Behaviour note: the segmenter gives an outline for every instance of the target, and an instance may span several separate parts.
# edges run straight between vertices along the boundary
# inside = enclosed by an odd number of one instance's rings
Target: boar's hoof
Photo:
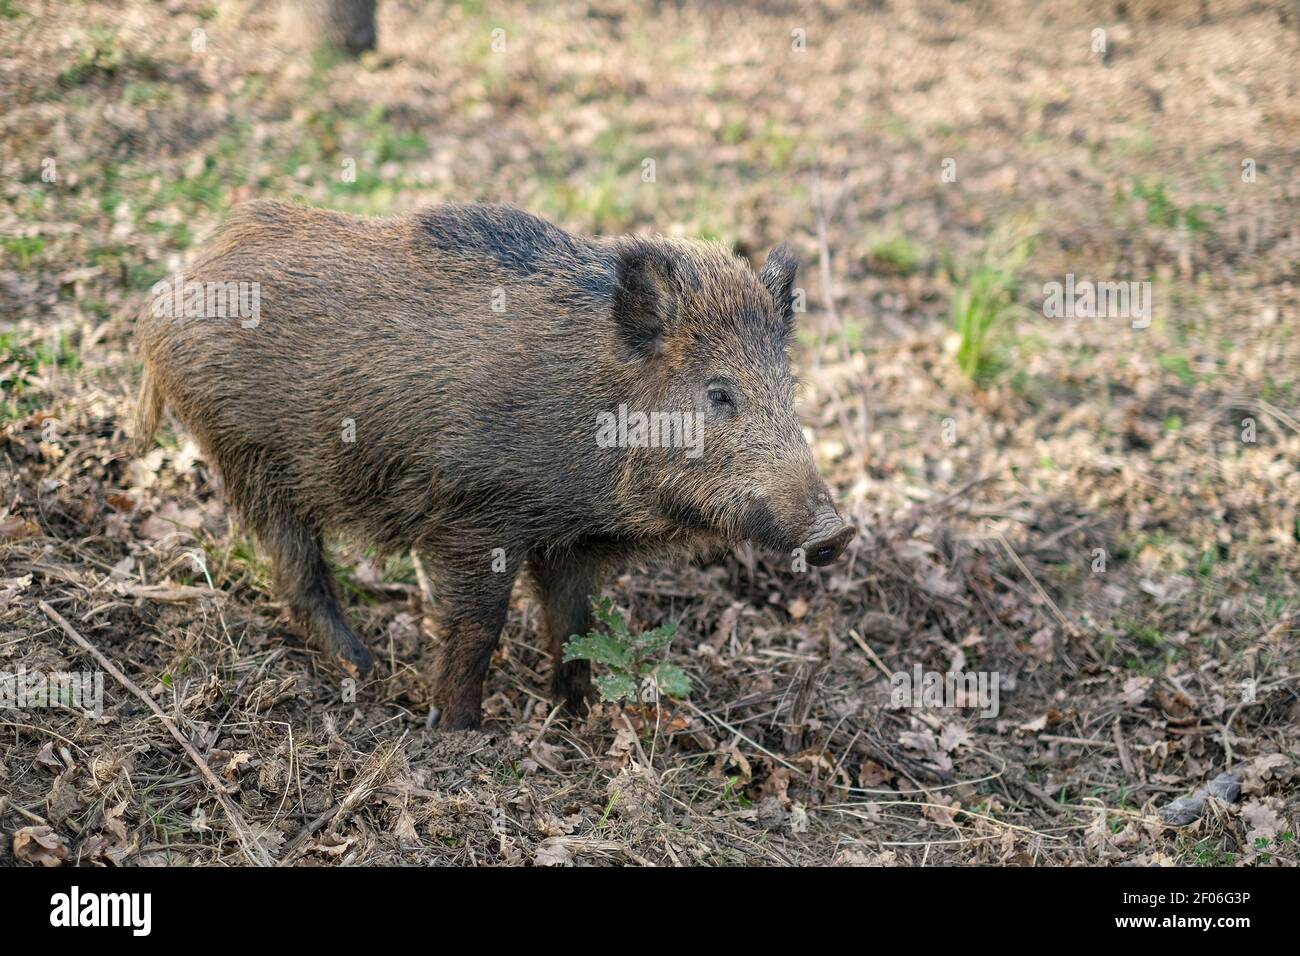
[[[373,658],[367,648],[358,641],[354,641],[348,646],[336,649],[335,659],[342,670],[353,678],[360,678],[366,676],[373,667]]]
[[[574,717],[582,717],[586,715],[589,705],[595,698],[595,691],[590,678],[589,664],[585,670],[573,670],[573,665],[579,662],[569,662],[553,677],[551,686],[552,700],[563,705],[566,713]]]
[[[430,708],[426,720],[426,727],[445,732],[476,730],[481,727],[481,718],[479,714],[462,713],[458,714],[450,710],[445,712],[435,704]]]

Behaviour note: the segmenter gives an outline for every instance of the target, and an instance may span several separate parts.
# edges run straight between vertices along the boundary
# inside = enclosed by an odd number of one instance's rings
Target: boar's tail
[[[135,411],[134,428],[135,453],[142,455],[148,450],[159,425],[164,406],[164,397],[147,362],[144,369]]]

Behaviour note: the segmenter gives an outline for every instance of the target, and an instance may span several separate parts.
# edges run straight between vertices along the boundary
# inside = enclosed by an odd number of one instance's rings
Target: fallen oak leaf
[[[1022,732],[1031,733],[1036,733],[1045,729],[1048,722],[1048,714],[1043,715],[1031,721],[1018,725],[1016,729]]]
[[[1250,800],[1243,804],[1241,811],[1242,818],[1249,827],[1247,838],[1252,841],[1260,839],[1272,840],[1286,827],[1285,822],[1270,804],[1268,798],[1261,800]]]
[[[223,770],[223,775],[232,780],[238,776],[242,768],[250,762],[252,756],[246,752],[239,752],[231,757]]]
[[[46,742],[39,750],[33,761],[34,765],[51,771],[60,775],[66,768],[54,753],[52,742]]]
[[[116,492],[105,497],[105,504],[120,513],[124,513],[128,514],[135,510],[137,503],[135,499],[130,496]]]
[[[59,866],[70,857],[69,850],[63,838],[47,825],[22,827],[13,834],[12,846],[14,858],[20,862],[51,867]]]
[[[325,833],[312,845],[311,850],[330,857],[339,858],[356,842],[356,838],[343,836],[335,833]]]
[[[1154,681],[1151,676],[1135,676],[1126,680],[1122,689],[1124,706],[1135,706],[1141,703],[1145,698]]]
[[[913,750],[925,755],[931,755],[937,752],[937,746],[934,735],[928,732],[910,731],[904,731],[899,734],[898,741],[903,747]]]
[[[963,746],[969,745],[973,738],[972,734],[962,725],[954,723],[947,723],[941,729],[938,741],[943,750],[950,753]]]
[[[108,846],[103,836],[99,834],[93,834],[82,841],[77,850],[77,864],[102,867],[106,865],[104,861],[107,857]]]
[[[1274,753],[1256,756],[1244,769],[1243,793],[1256,794],[1264,792],[1269,781],[1281,784],[1288,783],[1294,773],[1295,768],[1292,759],[1285,754]]]
[[[55,780],[46,799],[46,817],[57,825],[62,825],[80,809],[81,801],[78,792],[71,782],[71,778],[75,775],[75,769],[69,769],[60,774]]]
[[[540,844],[534,858],[534,865],[541,866],[573,866],[573,855],[561,838],[549,838]]]
[[[119,844],[127,844],[129,836],[128,830],[122,819],[123,814],[127,808],[127,799],[123,800],[104,814],[103,825]]]

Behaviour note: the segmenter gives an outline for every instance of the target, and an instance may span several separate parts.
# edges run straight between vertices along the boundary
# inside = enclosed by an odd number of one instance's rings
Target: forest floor
[[[379,49],[355,62],[301,52],[270,3],[2,1],[0,13],[0,674],[95,671],[100,665],[40,606],[44,602],[161,708],[231,792],[222,804],[194,761],[136,696],[105,676],[104,709],[0,707],[0,861],[132,864],[1067,864],[1295,865],[1300,735],[1300,328],[1297,324],[1300,37],[1293,5],[1164,3],[952,2],[831,3],[811,14],[778,3],[642,5],[622,0],[539,6],[381,2]],[[183,267],[233,204],[255,196],[292,197],[342,210],[388,215],[449,199],[509,200],[581,233],[656,232],[721,239],[757,262],[783,240],[800,256],[807,306],[796,351],[803,417],[824,475],[861,532],[841,564],[799,576],[757,548],[694,564],[630,569],[607,592],[638,628],[678,622],[669,657],[693,677],[694,694],[646,722],[606,704],[575,721],[550,712],[535,600],[520,586],[486,686],[484,731],[453,735],[424,729],[437,636],[411,559],[378,560],[352,542],[334,551],[351,618],[380,660],[354,697],[335,666],[293,632],[269,588],[266,562],[222,505],[218,477],[174,418],[151,453],[134,459],[127,436],[139,368],[130,333],[154,282]],[[1077,280],[1150,282],[1151,319],[1048,317],[1045,283]],[[997,679],[997,708],[897,706],[892,676],[917,669]],[[991,282],[1012,306],[972,380],[960,370],[952,307]],[[1158,810],[1227,771],[1241,775],[1242,795],[1174,828]]]

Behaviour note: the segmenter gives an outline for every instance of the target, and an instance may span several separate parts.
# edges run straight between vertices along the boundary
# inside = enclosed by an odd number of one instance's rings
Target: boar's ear
[[[759,274],[759,279],[772,296],[776,306],[777,314],[783,326],[784,334],[789,335],[794,325],[793,300],[793,287],[798,265],[794,257],[785,244],[781,244],[771,251]]]
[[[663,252],[639,244],[625,251],[618,262],[618,276],[612,303],[612,315],[620,330],[629,352],[636,357],[647,358],[660,353],[664,339],[675,322],[677,311],[673,263]]]

